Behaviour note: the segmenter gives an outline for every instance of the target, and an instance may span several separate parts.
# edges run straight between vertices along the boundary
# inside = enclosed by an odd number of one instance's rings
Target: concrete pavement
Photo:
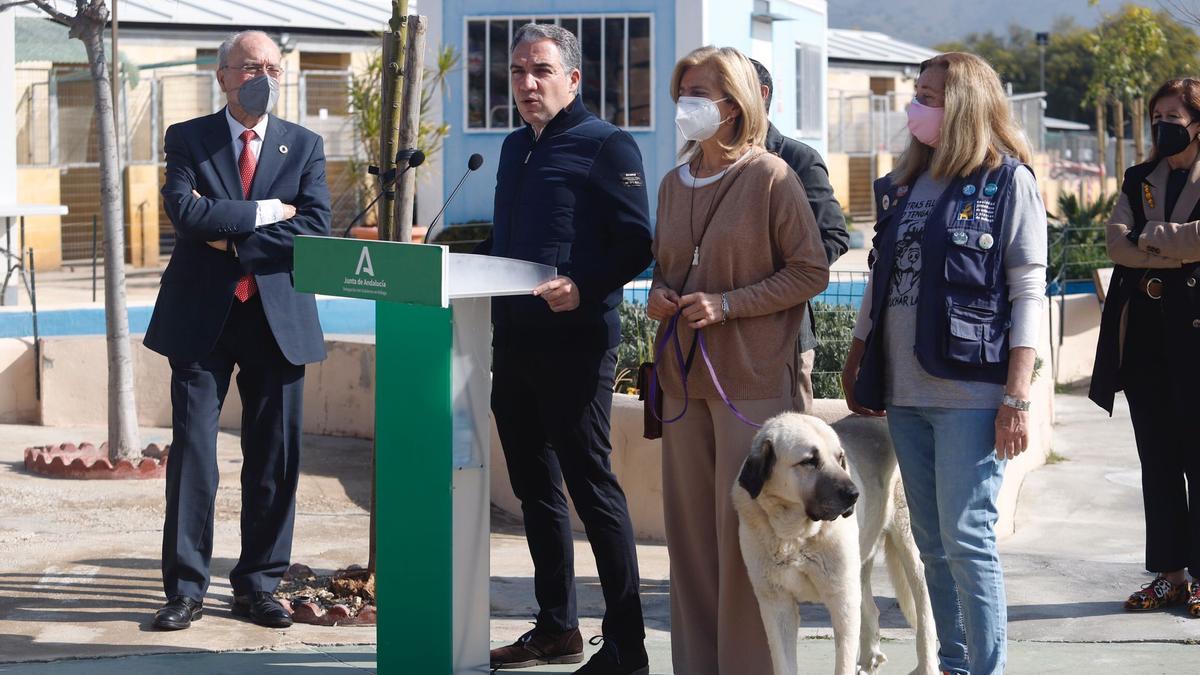
[[[298,667],[315,673],[374,668],[374,630],[301,626],[274,632],[233,619],[224,607],[229,593],[225,577],[236,553],[237,437],[222,433],[219,456],[224,485],[218,498],[217,571],[208,616],[190,630],[177,633],[152,633],[145,626],[159,599],[157,557],[162,484],[54,482],[26,475],[19,467],[20,449],[27,444],[94,437],[99,431],[0,426],[0,621],[0,673],[248,673]],[[1150,577],[1142,568],[1143,532],[1138,467],[1127,410],[1119,399],[1117,416],[1110,420],[1080,394],[1059,395],[1055,450],[1066,459],[1033,472],[1022,487],[1016,534],[1001,541],[1010,605],[1010,673],[1075,673],[1120,670],[1123,675],[1198,672],[1200,622],[1179,611],[1130,615],[1119,609],[1122,598]],[[298,515],[295,559],[328,569],[360,561],[365,552],[366,442],[308,436]],[[534,611],[531,566],[518,524],[498,518],[492,536],[492,635],[499,645],[523,633]],[[662,544],[646,543],[639,546],[652,673],[669,673],[669,562]],[[907,672],[916,664],[911,631],[905,626],[880,569],[875,588],[882,608],[888,672]],[[834,659],[828,616],[822,607],[802,606],[800,672],[830,672]],[[593,559],[585,541],[576,542],[581,621],[585,636],[599,634],[602,603]],[[570,673],[558,665],[525,672]],[[147,441],[163,439],[166,430],[147,430]]]

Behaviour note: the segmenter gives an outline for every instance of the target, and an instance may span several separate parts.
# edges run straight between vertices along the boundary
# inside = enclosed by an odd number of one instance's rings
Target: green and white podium
[[[294,278],[297,291],[376,301],[376,433],[378,672],[430,675],[489,672],[489,525],[490,296],[525,294],[556,275],[553,267],[497,257],[450,253],[444,246],[306,236],[296,237]]]

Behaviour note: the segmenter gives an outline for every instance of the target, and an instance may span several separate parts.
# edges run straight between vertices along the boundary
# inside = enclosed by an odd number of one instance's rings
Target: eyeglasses
[[[283,73],[283,69],[279,66],[273,65],[251,64],[245,64],[239,67],[231,66],[225,66],[226,69],[240,71],[247,75],[254,76],[264,72],[268,75],[274,78],[279,78]]]

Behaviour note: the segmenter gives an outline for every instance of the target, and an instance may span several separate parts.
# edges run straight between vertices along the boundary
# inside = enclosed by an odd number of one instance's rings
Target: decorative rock
[[[310,602],[305,602],[299,604],[292,608],[292,617],[295,622],[322,625],[321,617],[324,613],[316,603]]]
[[[343,604],[336,604],[328,610],[325,616],[329,623],[333,625],[340,623],[346,623],[351,617],[350,608]]]
[[[293,563],[285,573],[284,578],[286,580],[301,579],[309,579],[315,577],[315,575],[312,569],[306,565],[299,563]]]
[[[377,619],[377,609],[375,605],[365,605],[359,612],[356,618],[356,622],[360,624],[375,624]]]

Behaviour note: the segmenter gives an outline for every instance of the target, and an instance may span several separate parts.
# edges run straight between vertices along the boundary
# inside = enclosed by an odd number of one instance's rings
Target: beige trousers
[[[731,503],[731,492],[756,430],[737,419],[721,400],[691,399],[685,417],[663,428],[663,471],[665,524],[670,562],[671,640],[674,672],[680,675],[769,675],[772,671],[768,646],[757,602],[741,554],[738,537],[738,519]],[[733,401],[735,406],[746,417],[760,424],[773,415],[792,409],[791,395],[773,399]],[[679,414],[683,399],[666,397],[664,403],[665,418]]]
[[[808,350],[803,352],[797,351],[793,367],[796,372],[792,388],[793,409],[797,412],[812,414],[814,394],[812,376],[815,358],[815,350]]]

